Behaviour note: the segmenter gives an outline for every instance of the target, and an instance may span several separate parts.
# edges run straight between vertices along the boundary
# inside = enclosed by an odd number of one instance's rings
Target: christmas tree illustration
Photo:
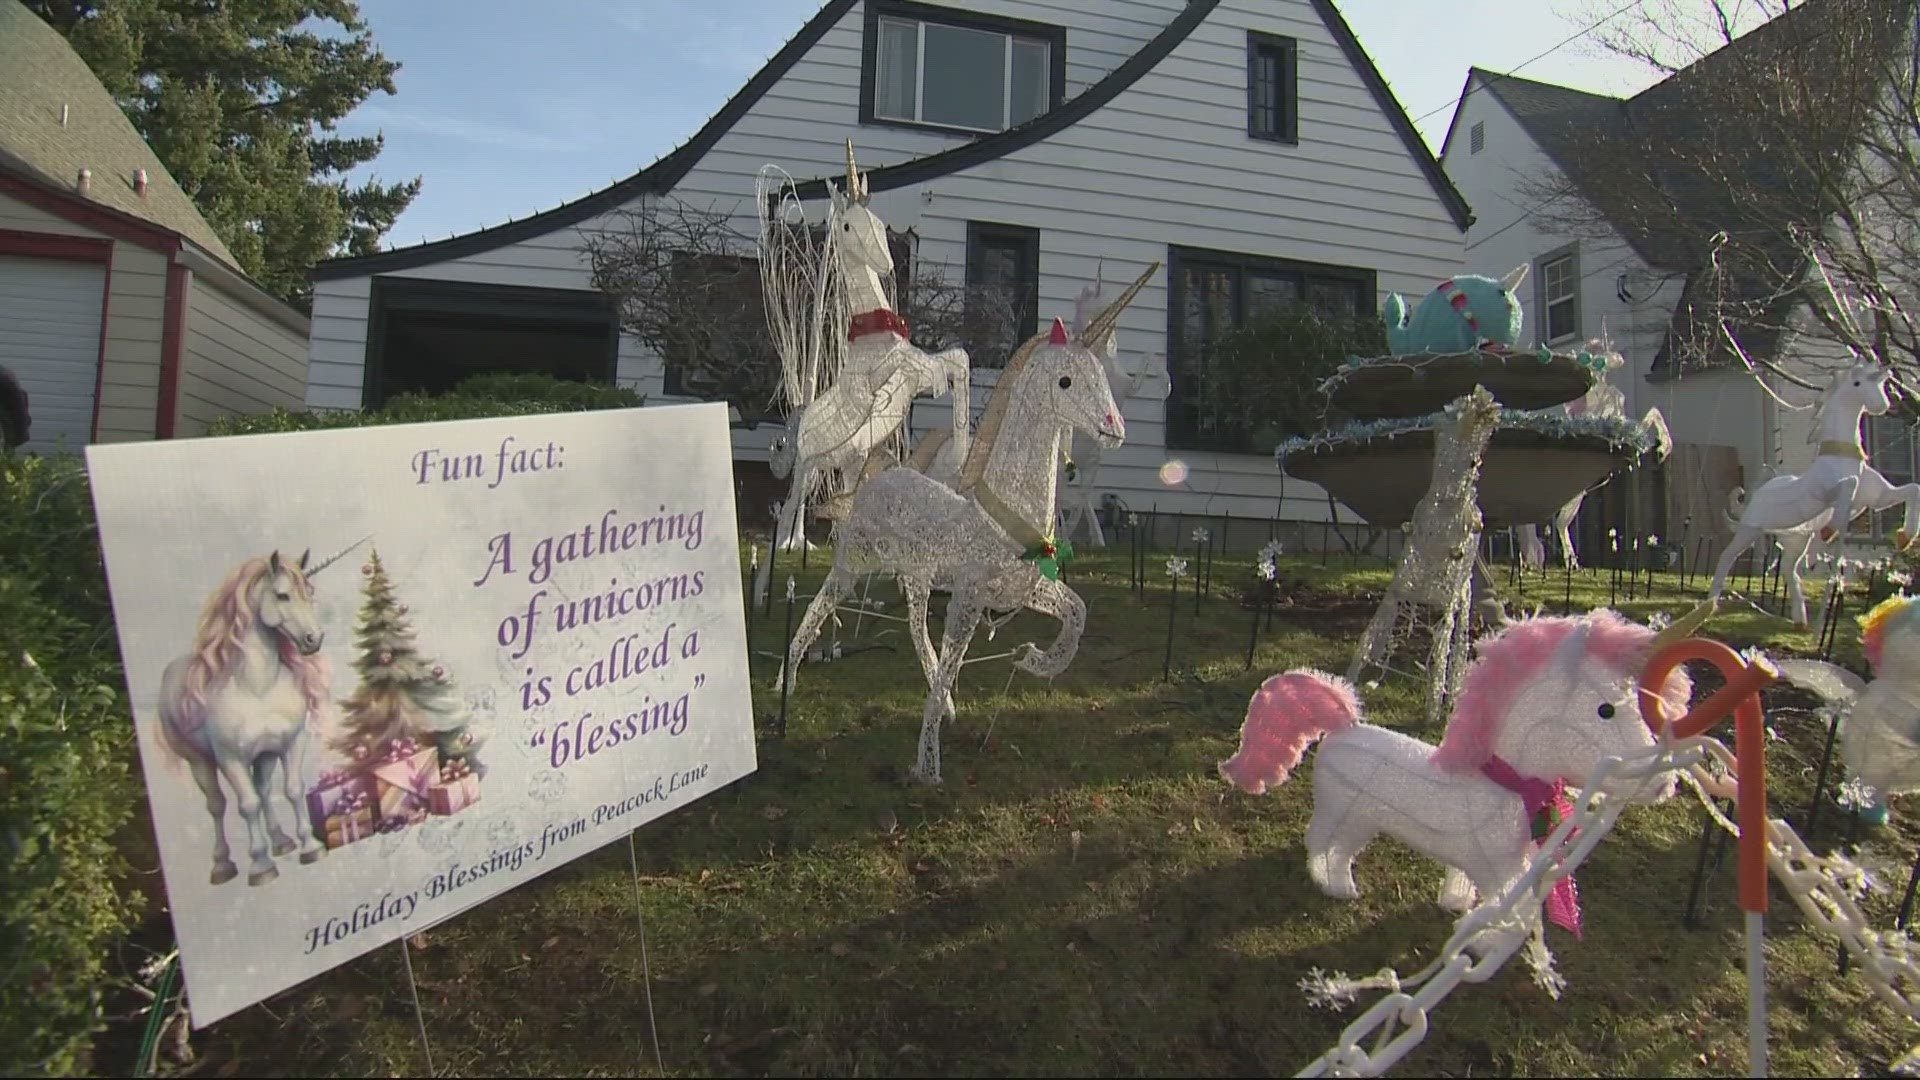
[[[441,762],[466,761],[479,746],[467,711],[445,669],[418,650],[407,606],[399,602],[392,583],[375,550],[361,570],[366,579],[355,640],[360,653],[355,663],[360,685],[343,704],[342,717],[334,748],[356,762],[374,761],[396,740],[411,739],[438,749]]]

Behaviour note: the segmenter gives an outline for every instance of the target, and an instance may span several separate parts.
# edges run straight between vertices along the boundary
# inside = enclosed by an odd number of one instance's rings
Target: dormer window
[[[869,0],[863,65],[862,122],[931,127],[970,133],[990,134],[1015,127],[1049,111],[1064,96],[1064,28],[899,0]]]

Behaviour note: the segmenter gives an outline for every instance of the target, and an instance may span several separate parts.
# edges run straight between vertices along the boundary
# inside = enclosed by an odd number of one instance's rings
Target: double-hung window
[[[1065,34],[1061,28],[900,0],[869,0],[862,100],[862,122],[918,125],[986,134],[1013,128],[1049,111],[1063,96]]]
[[[1294,39],[1248,31],[1248,133],[1254,139],[1295,144],[1298,140],[1297,44]]]

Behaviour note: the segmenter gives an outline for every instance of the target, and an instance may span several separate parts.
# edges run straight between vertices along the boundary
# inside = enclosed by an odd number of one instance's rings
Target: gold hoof
[[[1903,528],[1895,530],[1895,550],[1904,553],[1912,545],[1914,538]]]

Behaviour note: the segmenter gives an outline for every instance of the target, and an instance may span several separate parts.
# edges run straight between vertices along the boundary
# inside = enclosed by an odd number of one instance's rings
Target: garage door
[[[105,267],[97,264],[57,259],[0,256],[0,362],[13,371],[29,395],[32,439],[24,449],[48,452],[63,444],[76,451],[87,444],[91,436],[100,341]]]

